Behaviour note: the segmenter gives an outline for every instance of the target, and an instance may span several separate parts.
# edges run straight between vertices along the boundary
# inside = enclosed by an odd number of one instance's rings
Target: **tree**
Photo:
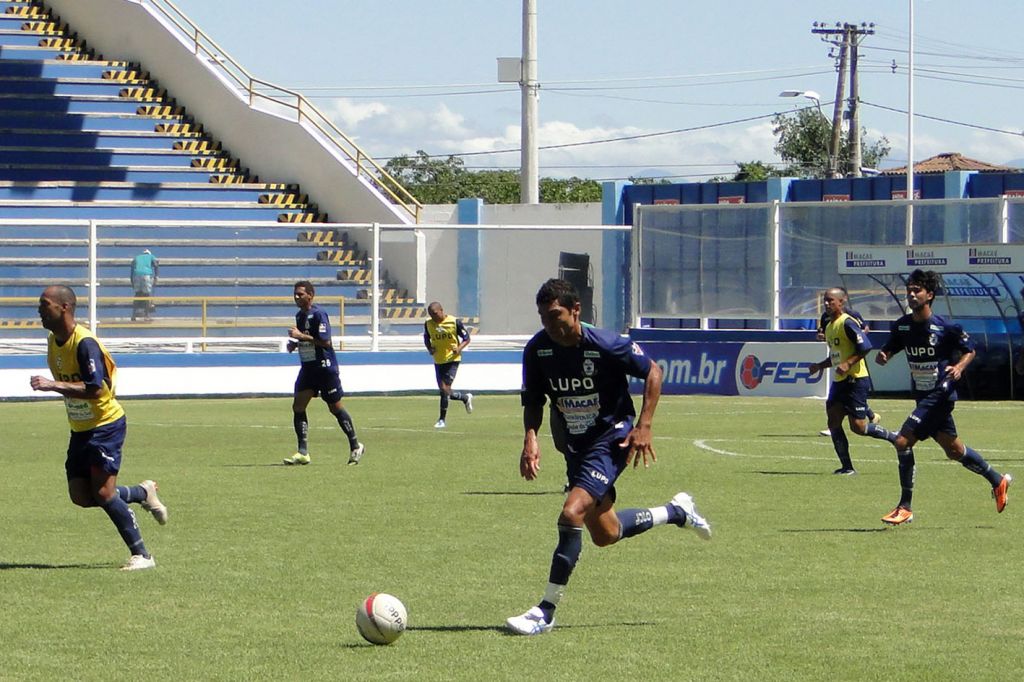
[[[598,202],[602,201],[602,188],[600,183],[594,180],[582,179],[574,176],[566,179],[542,178],[539,183],[540,203],[577,203]]]
[[[781,174],[797,177],[829,178],[829,148],[832,135],[832,124],[818,109],[803,108],[790,115],[780,114],[773,118],[773,133],[779,138],[774,149],[788,165]],[[891,150],[888,139],[884,137],[867,144],[867,132],[862,128],[862,164],[866,167],[876,168]],[[844,137],[841,141],[837,157],[837,167],[842,174],[849,167],[853,152],[849,141]]]
[[[494,170],[472,171],[465,169],[462,159],[452,156],[442,159],[436,159],[420,149],[415,157],[401,156],[391,158],[384,169],[421,202],[427,204],[452,204],[463,198],[479,198],[490,204],[505,204],[518,203],[520,199],[520,173],[509,170]],[[574,177],[566,179],[546,178],[540,179],[540,199],[542,203],[565,203],[596,202],[601,200],[601,185],[596,181]]]
[[[730,180],[736,182],[757,181],[763,181],[770,177],[779,177],[785,175],[784,171],[778,169],[767,163],[758,160],[750,162],[738,162],[737,165],[739,170]]]

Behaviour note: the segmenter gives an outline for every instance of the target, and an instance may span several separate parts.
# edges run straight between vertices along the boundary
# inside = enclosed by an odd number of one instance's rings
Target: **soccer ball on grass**
[[[376,645],[384,645],[389,644],[397,640],[407,627],[407,612],[405,606],[397,597],[384,593],[373,593],[362,602],[356,612],[356,626],[361,636],[369,642]]]

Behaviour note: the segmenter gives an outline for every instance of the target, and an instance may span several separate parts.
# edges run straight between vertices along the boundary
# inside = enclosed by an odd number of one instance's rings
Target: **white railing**
[[[169,0],[145,0],[190,40],[192,49],[197,56],[206,61],[237,86],[247,98],[250,106],[262,99],[293,113],[297,122],[307,122],[323,135],[332,145],[354,164],[358,175],[371,183],[418,222],[422,211],[422,204],[391,175],[340,129],[301,93],[254,77],[219,45],[207,35],[181,10]]]

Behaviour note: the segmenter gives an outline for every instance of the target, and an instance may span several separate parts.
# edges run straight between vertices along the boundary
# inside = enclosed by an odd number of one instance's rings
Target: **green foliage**
[[[594,180],[582,179],[575,176],[567,179],[542,178],[539,183],[540,203],[577,203],[598,202],[602,201],[602,189],[601,184]]]
[[[783,176],[784,172],[766,163],[759,160],[745,163],[736,163],[739,169],[737,173],[733,176],[732,181],[742,182],[747,181],[762,181],[768,178]]]
[[[829,150],[832,134],[832,122],[816,109],[804,108],[792,114],[780,114],[773,118],[773,133],[779,138],[774,149],[788,165],[781,174],[792,177],[815,178],[829,178]],[[866,129],[861,129],[861,148],[862,166],[876,169],[891,150],[887,137],[869,143]],[[840,146],[837,158],[839,174],[845,176],[852,158],[852,147],[846,135],[840,137]]]
[[[401,156],[392,158],[385,166],[385,170],[393,176],[423,204],[447,204],[454,203],[463,198],[479,198],[490,204],[502,204],[519,203],[521,195],[519,172],[504,170],[492,171],[471,171],[466,169],[461,158],[450,156],[446,159],[436,159],[420,149],[415,157]],[[574,177],[566,179],[541,178],[539,183],[540,201],[544,203],[567,203],[596,202],[601,200],[601,185],[596,181]]]
[[[360,466],[347,467],[344,437],[322,404],[309,406],[312,465],[286,468],[276,463],[294,450],[290,399],[126,400],[129,433],[121,484],[155,477],[171,516],[166,527],[134,507],[157,569],[128,575],[115,570],[127,553],[104,513],[71,505],[62,480],[67,427],[61,402],[0,403],[0,467],[1,580],[0,677],[14,680],[103,679],[115,671],[135,671],[152,680],[624,680],[996,680],[1024,668],[1024,602],[1011,596],[1018,592],[1024,515],[1016,502],[997,516],[984,480],[948,460],[931,441],[919,444],[915,523],[888,530],[878,520],[897,501],[898,481],[893,448],[878,440],[849,436],[858,477],[835,477],[831,440],[815,435],[825,422],[821,403],[799,399],[662,397],[654,423],[656,464],[624,473],[617,486],[620,509],[663,504],[681,489],[691,492],[714,528],[714,540],[703,543],[687,530],[663,526],[604,550],[587,543],[551,634],[535,640],[503,635],[502,621],[534,604],[545,589],[565,468],[544,436],[540,480],[525,483],[517,474],[523,427],[518,396],[478,395],[473,416],[451,411],[447,431],[435,432],[437,396],[345,397],[367,452]],[[1021,469],[1019,438],[1005,423],[1019,404],[959,402],[955,419],[965,438],[1000,470]],[[360,640],[353,623],[357,603],[371,591],[392,591],[409,607],[410,630],[391,647],[373,647]],[[874,400],[887,425],[897,425],[912,406],[910,400]],[[581,661],[586,651],[601,653],[598,661]]]

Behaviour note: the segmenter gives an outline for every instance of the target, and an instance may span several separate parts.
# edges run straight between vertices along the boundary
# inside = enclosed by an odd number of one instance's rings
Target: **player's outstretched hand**
[[[650,463],[656,461],[656,454],[653,448],[651,427],[636,426],[629,434],[625,440],[618,445],[623,448],[628,448],[626,459],[627,468],[631,462],[635,469],[642,461],[645,468],[649,467]]]

